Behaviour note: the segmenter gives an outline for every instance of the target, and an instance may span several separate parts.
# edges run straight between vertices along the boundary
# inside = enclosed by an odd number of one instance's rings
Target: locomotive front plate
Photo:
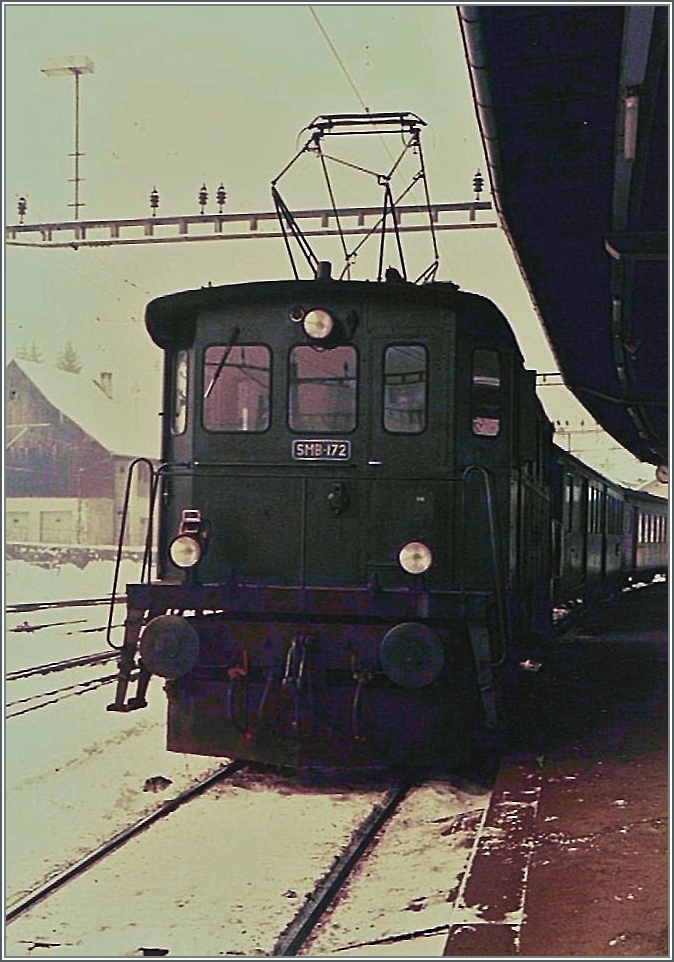
[[[292,441],[292,456],[294,460],[327,461],[341,461],[348,460],[351,456],[351,440],[319,439],[297,439]]]

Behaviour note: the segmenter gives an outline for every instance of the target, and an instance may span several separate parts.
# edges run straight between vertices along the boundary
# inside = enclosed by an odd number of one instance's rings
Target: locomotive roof
[[[274,296],[287,293],[293,302],[301,291],[311,292],[313,302],[317,302],[321,296],[329,298],[331,294],[350,294],[361,301],[390,301],[413,303],[421,307],[440,306],[461,306],[464,325],[476,336],[487,336],[494,344],[521,353],[507,319],[487,297],[462,291],[453,282],[436,282],[420,285],[404,282],[349,281],[325,279],[303,281],[286,280],[252,282],[182,291],[156,298],[147,305],[145,315],[146,327],[153,341],[163,349],[188,348],[193,343],[196,332],[196,318],[201,311]]]

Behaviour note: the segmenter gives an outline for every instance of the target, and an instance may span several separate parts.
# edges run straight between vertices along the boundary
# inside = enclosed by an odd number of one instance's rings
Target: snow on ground
[[[235,785],[225,782],[157,824],[56,895],[9,926],[7,948],[10,957],[127,957],[141,954],[142,947],[166,949],[171,956],[201,959],[226,955],[271,955],[276,939],[354,829],[380,797],[380,792],[342,792],[334,789],[302,791],[290,780],[252,780]]]
[[[149,707],[132,713],[113,713],[106,710],[115,689],[111,684],[5,722],[5,875],[7,896],[10,902],[54,873],[70,864],[161,802],[184,789],[193,779],[221,764],[221,760],[168,753],[165,749],[165,697],[158,678],[150,686]],[[160,796],[143,790],[147,779],[156,776],[170,779],[171,783]]]
[[[224,955],[270,955],[275,939],[379,795],[369,789],[306,787],[299,776],[260,784],[225,784],[146,831],[133,846],[121,849],[85,877],[20,918],[7,929],[6,957],[125,957],[142,955],[142,947],[166,947],[172,956],[206,958]],[[221,764],[223,760],[165,752],[165,698],[160,679],[152,679],[147,709],[127,714],[106,712],[114,687],[109,685],[5,722],[5,876],[8,903],[99,845],[102,841]],[[445,923],[452,910],[446,899],[457,886],[470,854],[471,834],[487,799],[479,789],[458,790],[449,782],[436,782],[415,791],[386,829],[372,859],[353,881],[324,934],[305,954],[386,955],[441,955],[446,934],[409,941],[382,941]],[[108,595],[112,576],[112,563],[94,563],[81,571],[71,566],[48,570],[21,562],[7,564],[8,603]],[[45,630],[8,636],[7,645],[32,664],[51,660],[37,636],[57,638]],[[93,651],[106,647],[100,634],[66,635],[78,626],[64,627],[56,647],[87,642]],[[145,791],[146,781],[158,775],[170,782],[159,794]],[[121,586],[138,575],[136,565],[121,577]],[[99,622],[105,609],[97,608],[85,615]],[[53,686],[60,688],[67,673],[59,673]],[[32,612],[20,617],[38,619]]]
[[[111,593],[114,571],[114,561],[92,561],[81,569],[73,564],[63,564],[52,568],[17,560],[7,560],[5,564],[5,604],[9,605],[63,600],[107,597]],[[121,563],[118,584],[118,594],[124,594],[126,583],[138,581],[142,566],[137,562],[126,560]]]
[[[109,612],[107,604],[93,607],[56,608],[39,611],[7,612],[5,622],[5,673],[107,649],[106,630]],[[21,561],[6,561],[6,606],[56,601],[97,598],[110,596],[114,572],[114,561],[91,562],[82,569],[70,564],[49,568]],[[120,569],[118,593],[124,595],[127,583],[137,579],[141,568],[136,562],[124,561]],[[111,640],[114,645],[122,645],[125,605],[119,604],[115,610]]]
[[[452,907],[468,864],[474,841],[490,796],[484,789],[469,784],[460,789],[447,781],[435,780],[415,789],[387,825],[370,857],[357,870],[331,914],[302,954],[325,957],[441,957],[447,938],[447,927],[452,920]]]

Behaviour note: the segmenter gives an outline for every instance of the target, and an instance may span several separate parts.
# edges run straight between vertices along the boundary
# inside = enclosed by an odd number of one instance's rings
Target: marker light
[[[408,573],[417,575],[426,572],[430,567],[433,561],[432,552],[426,545],[420,542],[410,542],[401,549],[398,555],[398,561],[402,568]]]
[[[183,568],[191,568],[199,562],[202,554],[202,546],[199,540],[191,535],[187,534],[179,534],[171,543],[169,547],[169,554],[173,563],[178,567]]]
[[[306,334],[313,339],[322,340],[328,337],[333,330],[334,324],[333,319],[327,311],[320,309],[315,309],[308,312],[305,316],[303,322],[303,327]]]

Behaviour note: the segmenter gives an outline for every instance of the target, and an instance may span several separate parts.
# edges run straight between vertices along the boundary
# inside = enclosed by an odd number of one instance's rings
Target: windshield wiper
[[[212,391],[224,367],[234,345],[239,335],[240,331],[239,327],[235,326],[221,358],[215,371],[212,379],[205,392],[204,398],[208,398]]]

